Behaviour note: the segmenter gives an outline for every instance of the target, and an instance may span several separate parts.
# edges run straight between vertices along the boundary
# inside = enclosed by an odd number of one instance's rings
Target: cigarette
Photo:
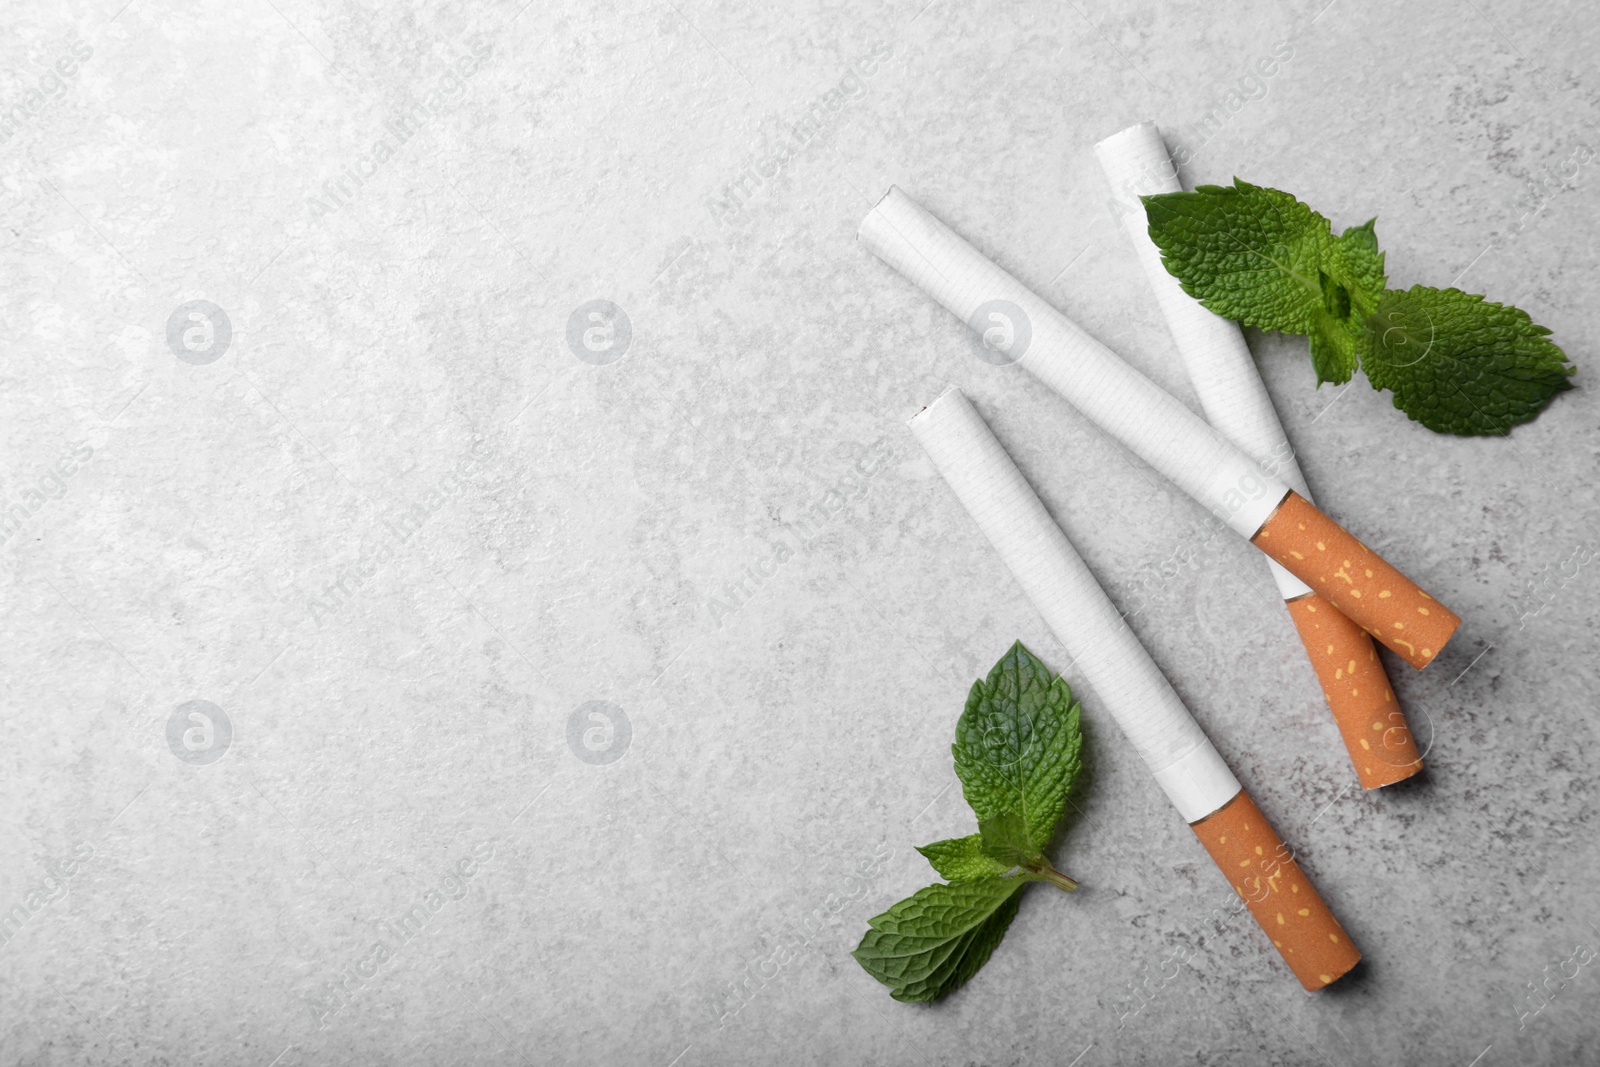
[[[972,247],[897,188],[892,187],[862,222],[858,235],[867,248],[980,333],[998,337],[1004,357],[1026,369],[1230,527],[1319,593],[1374,637],[1419,669],[1431,661],[1461,621],[1271,474],[1174,397],[1165,392]],[[1426,604],[1427,616],[1401,606]]]
[[[1123,228],[1147,277],[1207,421],[1236,447],[1282,479],[1309,504],[1312,498],[1275,408],[1238,325],[1208,310],[1185,290],[1165,266],[1150,233],[1140,196],[1182,191],[1182,187],[1157,125],[1145,121],[1098,142],[1095,152],[1122,212]],[[1314,590],[1271,559],[1267,563],[1301,639],[1363,787],[1371,790],[1403,780],[1422,770],[1422,760],[1369,635]]]
[[[1346,973],[1361,955],[1233,774],[977,411],[959,390],[951,386],[910,422],[915,437],[1071,657],[1074,691],[1088,705],[1110,713],[1172,803],[1199,838],[1307,990],[1321,989]]]

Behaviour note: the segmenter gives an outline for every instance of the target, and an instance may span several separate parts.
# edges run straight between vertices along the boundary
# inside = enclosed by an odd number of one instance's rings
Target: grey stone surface
[[[1597,220],[1593,163],[1570,176],[1575,151],[1596,146],[1598,16],[1574,2],[1154,4],[527,4],[359,5],[311,0],[10,5],[0,46],[4,270],[0,455],[9,534],[0,550],[5,711],[0,723],[0,1064],[631,1064],[1594,1063],[1600,972],[1568,959],[1600,941],[1595,787],[1596,517]],[[1462,632],[1428,671],[1387,663],[1429,753],[1425,781],[1362,795],[1262,564],[1033,381],[974,359],[961,325],[856,246],[854,228],[877,194],[896,182],[1168,388],[1193,402],[1140,274],[1109,213],[1092,143],[1144,117],[1198,150],[1183,178],[1280,185],[1347,226],[1376,214],[1394,283],[1457,284],[1527,308],[1580,365],[1579,388],[1507,440],[1446,439],[1410,423],[1362,381],[1318,391],[1301,339],[1250,339],[1323,506],[1466,617]],[[947,751],[967,686],[1018,636],[1058,668],[1062,652],[910,439],[903,420],[949,381],[967,390],[1006,444],[1368,955],[1363,971],[1321,995],[1303,993],[1098,708],[1086,708],[1092,775],[1057,855],[1083,891],[1031,890],[1005,943],[972,985],[934,1008],[896,1004],[848,956],[869,917],[932,879],[913,845],[971,829]],[[583,347],[589,300],[626,313],[629,341]],[[824,127],[774,169],[765,162],[819,96]],[[1269,81],[1242,80],[1281,41],[1294,53]],[[191,300],[219,307],[211,322],[169,318]]]

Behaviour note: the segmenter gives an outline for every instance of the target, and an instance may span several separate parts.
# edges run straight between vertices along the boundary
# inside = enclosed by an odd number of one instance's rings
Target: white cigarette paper
[[[1090,705],[1110,712],[1186,822],[1193,823],[1221,809],[1242,787],[977,411],[958,389],[951,387],[909,422],[918,441],[1069,654],[1074,665],[1074,690],[1091,690]]]
[[[1289,485],[1265,472],[1259,464],[1182,403],[1160,388],[971,246],[894,186],[862,222],[858,235],[866,247],[979,332],[985,332],[977,312],[994,315],[1014,340],[1008,355],[1246,539],[1252,537],[1289,492]]]
[[[1124,228],[1150,284],[1207,420],[1230,441],[1309,501],[1313,500],[1257,367],[1237,324],[1212,312],[1183,290],[1181,284],[1164,266],[1159,249],[1150,238],[1146,213],[1139,196],[1183,191],[1176,169],[1155,123],[1146,122],[1128,128],[1096,144],[1096,154],[1113,193]],[[1310,588],[1275,562],[1268,561],[1275,580],[1285,600],[1311,592]]]

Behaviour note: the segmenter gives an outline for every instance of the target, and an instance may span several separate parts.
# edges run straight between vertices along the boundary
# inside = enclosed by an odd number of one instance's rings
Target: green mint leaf
[[[1374,388],[1392,390],[1394,406],[1433,431],[1462,435],[1505,434],[1513,426],[1533,419],[1555,395],[1572,387],[1570,377],[1575,371],[1560,348],[1546,338],[1550,331],[1536,324],[1521,310],[1454,289],[1419,286],[1386,292],[1368,321],[1369,330],[1361,357],[1362,367]]]
[[[1359,357],[1367,336],[1365,322],[1339,321],[1321,314],[1314,319],[1309,337],[1310,353],[1319,383],[1343,384],[1351,378],[1359,362]]]
[[[985,851],[981,834],[974,834],[966,837],[943,840],[919,847],[918,851],[928,860],[940,877],[951,883],[971,882],[1007,874],[1017,864],[999,859]]]
[[[1360,226],[1349,228],[1331,243],[1329,254],[1333,265],[1332,276],[1338,278],[1348,291],[1355,311],[1362,316],[1371,315],[1386,288],[1385,254],[1380,251],[1374,230],[1375,218]]]
[[[982,680],[973,684],[958,724],[952,752],[966,799],[976,814],[986,843],[997,818],[1015,815],[1017,824],[1008,823],[1003,844],[1033,856],[1045,849],[1063,813],[1066,799],[1081,767],[1080,709],[1064,680],[1054,676],[1018,641]]]
[[[1033,845],[1033,836],[1026,818],[1020,811],[1006,811],[987,819],[979,820],[981,847],[985,853],[1000,862],[1013,866],[1043,862],[1039,848]]]
[[[1311,352],[1320,383],[1347,382],[1356,368],[1365,318],[1374,312],[1386,285],[1384,255],[1379,249],[1372,220],[1334,237],[1328,220],[1286,192],[1248,184],[1236,178],[1233,187],[1201,186],[1191,193],[1161,194],[1144,198],[1151,237],[1161,251],[1164,263],[1186,291],[1220,315],[1264,329],[1310,335]]]
[[[928,886],[869,921],[869,929],[852,955],[873,977],[890,988],[893,998],[903,1001],[930,1001],[962,986],[982,967],[1002,939],[1017,910],[1019,892],[1026,880],[1019,878],[989,878],[977,882]]]
[[[1198,186],[1195,191],[1143,196],[1151,238],[1162,253],[1164,263],[1185,290],[1217,314],[1264,329],[1303,334],[1309,332],[1314,315],[1325,306],[1320,276],[1332,238],[1328,221],[1289,194],[1236,180],[1233,186]]]
[[[1352,302],[1349,290],[1324,271],[1319,268],[1318,279],[1323,298],[1323,310],[1336,321],[1343,321],[1350,316]]]

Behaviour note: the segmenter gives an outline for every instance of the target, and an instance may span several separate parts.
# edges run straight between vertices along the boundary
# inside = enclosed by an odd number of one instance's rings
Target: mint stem
[[[1074,892],[1080,886],[1077,881],[1058,871],[1046,863],[1035,865],[1028,865],[1024,869],[1028,870],[1035,880],[1044,880],[1067,892]]]

